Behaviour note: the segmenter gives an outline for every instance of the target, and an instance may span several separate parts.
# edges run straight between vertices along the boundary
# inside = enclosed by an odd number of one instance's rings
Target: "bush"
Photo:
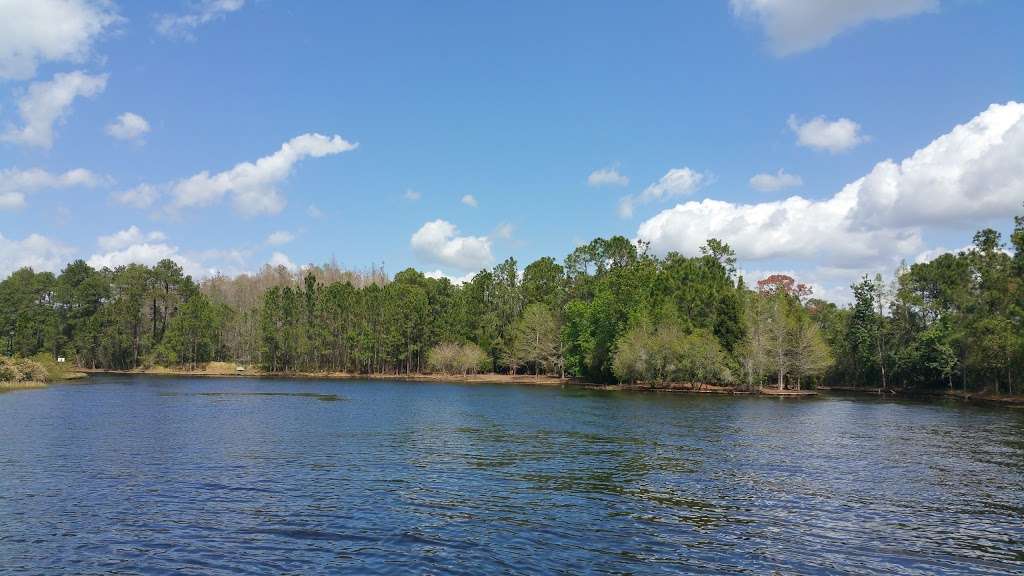
[[[617,343],[613,359],[613,372],[620,382],[646,382],[653,385],[671,382],[712,383],[727,384],[733,382],[733,375],[728,365],[729,359],[716,337],[707,331],[698,330],[686,335],[673,323],[663,323],[653,330],[642,325],[636,326],[625,333]]]
[[[8,358],[0,357],[0,381],[13,383],[26,382],[46,382],[49,378],[47,371],[40,363],[32,360],[20,358]]]
[[[442,343],[432,348],[428,353],[428,364],[431,370],[447,374],[454,372],[458,367],[458,358],[461,351],[459,345],[454,343]]]
[[[0,357],[0,382],[17,382],[21,380],[21,376],[20,372],[10,359]]]
[[[486,370],[489,358],[485,352],[477,345],[470,343],[461,344],[451,343],[442,343],[431,349],[428,353],[428,364],[431,370],[445,374],[474,374],[479,371]]]

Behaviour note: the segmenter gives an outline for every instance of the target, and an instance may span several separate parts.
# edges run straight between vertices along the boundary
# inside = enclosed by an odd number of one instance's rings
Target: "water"
[[[806,400],[593,392],[554,388],[370,382],[101,377],[90,382],[0,394],[0,574],[270,574],[341,573],[364,574],[670,574],[687,573],[814,574],[1007,574],[1024,572],[1024,412],[1010,409],[838,399]]]

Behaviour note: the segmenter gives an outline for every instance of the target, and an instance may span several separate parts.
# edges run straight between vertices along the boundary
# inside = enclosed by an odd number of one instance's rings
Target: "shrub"
[[[485,352],[476,344],[468,343],[463,344],[449,343],[440,343],[428,352],[428,364],[431,370],[445,374],[474,374],[480,371],[486,370],[489,358]]]
[[[39,363],[32,360],[19,358],[6,358],[0,357],[0,381],[13,383],[24,382],[46,382],[49,378],[46,369]]]

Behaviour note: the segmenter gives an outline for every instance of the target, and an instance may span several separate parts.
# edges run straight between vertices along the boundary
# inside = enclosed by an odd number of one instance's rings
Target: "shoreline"
[[[1024,394],[1016,394],[1012,395],[1004,394],[997,395],[953,390],[919,390],[866,388],[843,386],[829,386],[817,388],[827,393],[836,395],[871,396],[886,398],[937,400],[948,400],[979,404],[992,404],[1015,407],[1024,407]]]
[[[546,386],[581,385],[572,379],[546,376],[491,374],[439,374],[417,373],[395,374],[388,373],[366,374],[343,372],[266,372],[258,370],[247,370],[243,372],[220,370],[179,370],[158,367],[129,370],[95,369],[79,369],[86,374],[143,375],[155,376],[233,378],[284,379],[375,380],[430,382],[447,382],[485,384],[489,383]]]
[[[607,391],[756,396],[799,399],[848,395],[870,396],[897,399],[949,400],[966,403],[996,405],[1012,407],[1024,407],[1024,395],[992,395],[954,391],[920,391],[893,389],[886,390],[844,386],[824,386],[814,389],[792,390],[779,390],[774,387],[763,387],[751,390],[728,386],[704,385],[696,386],[681,383],[653,386],[638,384],[596,384],[565,378],[546,376],[494,374],[448,374],[418,373],[396,374],[388,373],[366,374],[343,372],[286,372],[274,373],[257,370],[236,371],[231,363],[210,363],[216,365],[213,369],[197,370],[186,370],[157,367],[123,370],[77,368],[75,375],[64,380],[83,378],[92,374],[137,375],[181,377],[283,379],[308,380],[312,379],[345,380],[398,381],[476,384],[505,384],[552,387],[570,386],[588,390]]]

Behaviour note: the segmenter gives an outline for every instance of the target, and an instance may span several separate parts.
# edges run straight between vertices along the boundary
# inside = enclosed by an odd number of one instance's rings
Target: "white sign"
[[[57,360],[58,363],[63,363],[65,362],[65,358],[63,357],[58,357]]]

